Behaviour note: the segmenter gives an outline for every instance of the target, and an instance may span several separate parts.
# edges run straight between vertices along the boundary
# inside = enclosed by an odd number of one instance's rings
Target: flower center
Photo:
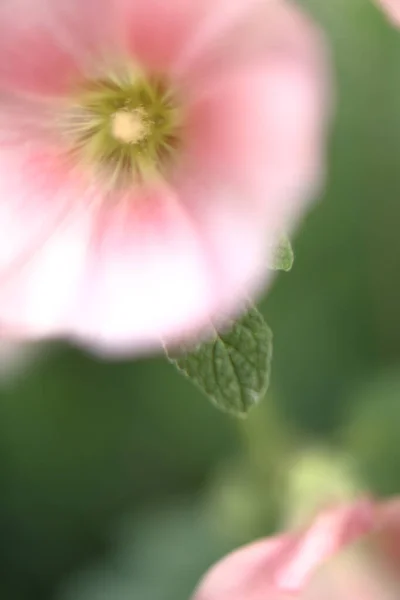
[[[69,150],[71,154],[91,168],[98,175],[105,176],[111,186],[124,187],[134,185],[164,173],[179,146],[179,111],[175,97],[171,90],[161,78],[147,78],[132,71],[121,75],[86,81],[76,92],[68,105],[63,123],[63,131],[67,134]]]
[[[111,128],[112,134],[115,139],[122,143],[131,144],[135,144],[145,139],[148,133],[148,126],[145,121],[143,111],[139,109],[132,110],[134,111],[120,110],[116,111],[112,117]]]

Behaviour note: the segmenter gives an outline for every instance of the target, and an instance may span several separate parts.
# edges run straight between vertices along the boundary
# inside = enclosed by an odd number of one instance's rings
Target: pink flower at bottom
[[[376,506],[373,527],[370,535],[366,538],[365,542],[338,553],[336,557],[325,565],[311,582],[304,595],[304,600],[318,600],[322,597],[326,600],[399,600],[400,593],[400,498],[395,498]]]
[[[302,533],[289,533],[257,542],[238,550],[222,560],[207,573],[194,595],[193,600],[287,600],[294,597],[310,600],[309,587],[317,570],[322,564],[348,545],[354,542],[372,530],[375,524],[375,506],[368,501],[361,501],[353,505],[349,505],[326,511],[318,516],[309,529]],[[328,600],[327,589],[323,588],[318,600]],[[367,600],[360,597],[353,597],[352,600]]]
[[[365,500],[342,506],[321,513],[310,527],[302,533],[289,533],[257,542],[238,550],[217,563],[205,576],[194,595],[193,600],[288,600],[295,598],[302,600],[398,600],[400,596],[400,498],[396,498],[380,503],[375,503]]]
[[[257,292],[268,279],[266,267],[276,235],[294,226],[320,183],[327,112],[326,67],[323,44],[312,24],[290,3],[277,0],[4,0],[0,3],[0,220],[2,227],[0,247],[0,323],[4,336],[30,337],[67,336],[101,349],[124,351],[156,347],[196,331],[222,315],[239,311],[244,298]]]

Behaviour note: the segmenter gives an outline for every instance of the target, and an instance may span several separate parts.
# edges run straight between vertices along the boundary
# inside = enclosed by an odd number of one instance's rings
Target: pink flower
[[[383,8],[387,13],[392,20],[398,25],[400,25],[400,0],[377,0],[378,2]]]
[[[369,501],[361,501],[353,505],[345,506],[324,512],[315,521],[308,530],[300,534],[286,534],[254,543],[241,549],[226,557],[207,573],[195,594],[193,600],[285,600],[294,596],[307,600],[312,598],[308,594],[309,585],[314,573],[321,564],[340,550],[372,530],[375,520],[375,508]],[[324,594],[319,596],[319,600],[328,600],[329,590],[325,587]],[[355,596],[351,600],[367,600]],[[340,600],[336,596],[331,600]]]
[[[399,575],[400,559],[400,499],[396,498],[376,506],[373,531],[362,546],[357,546],[337,555],[333,561],[329,561],[313,580],[304,596],[304,600],[320,600],[321,596],[329,600],[397,600],[400,596],[400,579]]]
[[[278,232],[294,226],[320,182],[327,110],[324,49],[318,33],[303,15],[289,3],[275,0],[4,0],[0,3],[0,219],[2,226],[0,253],[0,320],[4,334],[26,337],[67,336],[102,349],[130,350],[156,347],[204,327],[212,319],[240,310],[244,297],[256,293],[265,282],[269,253]]]
[[[304,534],[287,534],[254,543],[233,553],[214,566],[201,582],[193,600],[286,600],[294,597],[307,600],[397,600],[400,596],[400,497],[385,502],[375,504],[368,501],[361,501],[322,513]]]

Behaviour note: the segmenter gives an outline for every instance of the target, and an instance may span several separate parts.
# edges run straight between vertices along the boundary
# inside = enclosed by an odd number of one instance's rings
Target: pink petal
[[[246,9],[227,12],[230,17],[222,22],[220,28],[208,28],[208,35],[201,36],[203,44],[192,42],[173,67],[173,72],[181,79],[188,79],[195,84],[205,84],[209,76],[217,76],[221,73],[235,72],[237,68],[244,69],[249,66],[260,66],[267,67],[272,59],[289,62],[294,61],[301,69],[318,75],[322,84],[326,85],[326,47],[323,34],[311,20],[290,0],[271,0],[266,2],[262,0],[250,0],[245,5]]]
[[[95,339],[98,344],[115,345],[119,348],[127,345],[131,347],[160,345],[164,338],[190,324],[198,325],[205,320],[211,309],[212,295],[203,253],[195,232],[172,190],[152,191],[136,199],[130,197],[114,208],[104,208],[97,221],[96,232],[89,249],[90,256],[81,303],[76,314],[74,328],[83,336]]]
[[[396,25],[400,25],[400,0],[377,0],[377,1],[387,13],[388,15],[393,21]]]
[[[397,600],[400,596],[400,580],[399,576],[400,554],[400,501],[398,497],[377,505],[375,510],[374,525],[370,535],[364,543],[341,553],[326,565],[311,582],[304,596],[304,600],[320,600],[322,597],[327,600]]]
[[[381,504],[377,517],[377,536],[376,543],[387,564],[390,565],[398,577],[400,564],[400,498],[396,497]]]
[[[89,340],[101,349],[129,350],[159,347],[162,342],[171,342],[209,326],[222,313],[238,309],[265,269],[268,252],[264,227],[255,211],[249,210],[244,197],[239,197],[237,189],[187,189],[185,198],[168,188],[106,201],[98,190],[83,187],[51,155],[33,155],[25,163],[21,152],[18,162],[12,155],[0,181],[13,202],[0,204],[0,213],[8,233],[2,240],[0,270],[0,321],[18,335],[70,335]],[[22,180],[17,176],[21,169],[25,174]],[[99,210],[95,209],[95,202],[100,202]],[[202,210],[194,211],[196,203]]]
[[[341,553],[319,570],[305,591],[301,596],[301,600],[346,600],[398,600],[400,589],[390,577],[388,577],[384,565],[380,564],[379,557],[367,557],[365,548],[352,548]]]
[[[21,265],[5,279],[0,297],[0,307],[1,321],[7,324],[6,329],[13,331],[15,338],[69,335],[70,331],[70,317],[76,307],[87,257],[87,249],[92,223],[87,214],[75,219],[69,217],[37,247],[31,256],[25,258]]]
[[[210,82],[199,100],[192,105],[188,127],[187,168],[200,172],[205,180],[228,181],[233,185],[241,186],[248,198],[247,206],[254,198],[271,229],[289,227],[289,215],[293,223],[303,206],[303,202],[310,198],[321,177],[323,151],[321,144],[324,137],[322,132],[321,97],[315,85],[317,80],[303,74],[297,65],[272,62],[264,68],[256,67],[227,75],[221,74],[218,81]]]
[[[284,600],[292,592],[301,592],[306,586],[316,568],[343,547],[353,542],[372,529],[373,523],[373,506],[368,502],[363,502],[323,513],[303,535],[286,535],[252,544],[231,554],[215,566],[205,577],[194,596],[194,600]]]
[[[84,270],[91,223],[89,216],[93,207],[93,197],[60,156],[50,147],[44,148],[34,139],[31,145],[5,144],[0,153],[0,197],[4,200],[0,204],[0,218],[3,228],[3,234],[0,241],[0,317],[1,329],[41,335],[63,331],[67,310],[76,299],[80,277]]]
[[[209,43],[210,39],[219,38],[223,32],[235,23],[255,5],[260,0],[174,0],[167,2],[163,0],[117,0],[119,12],[121,19],[121,25],[129,52],[146,68],[158,72],[172,72],[183,59]]]
[[[101,347],[118,350],[126,348],[159,346],[161,342],[171,342],[209,325],[211,320],[224,305],[222,290],[226,293],[224,285],[230,283],[219,253],[229,251],[229,247],[212,247],[206,235],[223,238],[224,232],[219,230],[218,214],[213,210],[213,223],[198,223],[193,215],[184,210],[185,203],[171,188],[144,191],[135,201],[129,197],[126,202],[109,209],[105,208],[99,216],[96,227],[97,232],[90,247],[90,259],[82,302],[75,316],[74,328],[80,336],[92,338]],[[243,238],[243,226],[236,222],[236,229],[230,231],[231,238],[237,232],[236,243],[246,242],[251,237]],[[230,227],[229,217],[225,227]],[[246,247],[244,254],[250,252]]]
[[[203,252],[211,279],[214,299],[213,312],[214,324],[218,324],[219,319],[223,319],[241,311],[244,302],[260,291],[261,287],[271,282],[273,274],[271,270],[266,269],[266,265],[270,264],[272,245],[271,241],[276,232],[272,223],[266,223],[266,210],[258,205],[258,198],[249,187],[239,182],[230,182],[228,178],[223,182],[213,181],[211,176],[204,180],[195,178],[194,173],[188,182],[182,182],[177,186],[180,191],[180,196],[185,200],[187,212],[191,217],[202,245]]]
[[[2,0],[0,7],[0,88],[43,94],[59,94],[69,89],[100,60],[111,53],[113,58],[119,52],[118,38],[114,29],[114,3],[107,0]]]

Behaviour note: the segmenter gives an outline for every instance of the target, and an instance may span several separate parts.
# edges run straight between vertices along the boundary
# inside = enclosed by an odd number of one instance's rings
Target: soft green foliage
[[[183,351],[177,358],[169,358],[177,368],[196,384],[211,400],[217,407],[226,412],[239,416],[246,415],[250,409],[262,399],[268,389],[272,351],[272,333],[262,316],[255,307],[251,307],[244,316],[225,331],[215,332],[215,337],[209,341],[188,352]]]
[[[400,416],[400,373],[398,369],[385,370],[381,373],[377,373],[371,378],[366,377],[358,388],[354,390],[349,400],[349,409],[343,433],[342,443],[350,455],[357,456],[359,472],[363,479],[368,481],[372,492],[381,495],[399,494],[400,453],[399,448]]]
[[[290,271],[293,265],[294,259],[294,255],[292,247],[289,239],[286,235],[282,235],[280,238],[278,243],[275,247],[273,252],[272,257],[270,268],[274,270]]]
[[[231,549],[214,531],[207,520],[207,516],[198,498],[192,503],[182,503],[178,502],[155,509],[142,511],[134,519],[127,515],[117,526],[111,561],[103,561],[68,581],[57,600],[164,600],[189,599],[199,579],[208,567],[211,560],[215,560]],[[154,576],[154,565],[157,565],[157,576]]]

